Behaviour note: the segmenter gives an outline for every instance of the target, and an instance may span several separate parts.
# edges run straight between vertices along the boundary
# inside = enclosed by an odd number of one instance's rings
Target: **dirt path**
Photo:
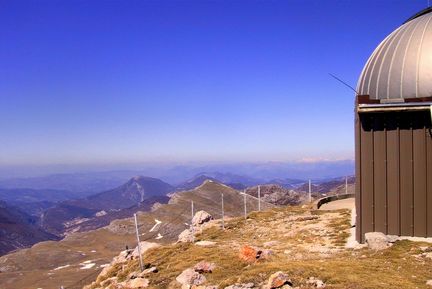
[[[320,210],[329,210],[348,209],[353,209],[355,206],[355,199],[353,198],[349,198],[347,199],[339,200],[331,202],[324,204],[320,207]]]

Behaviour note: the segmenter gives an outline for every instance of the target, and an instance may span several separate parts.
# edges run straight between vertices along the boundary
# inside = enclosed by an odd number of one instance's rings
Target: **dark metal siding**
[[[357,239],[363,242],[365,232],[378,231],[387,234],[409,236],[432,237],[432,152],[431,117],[429,111],[409,112],[369,113],[357,114],[355,127],[356,135],[356,174],[357,178],[356,193],[357,229]]]

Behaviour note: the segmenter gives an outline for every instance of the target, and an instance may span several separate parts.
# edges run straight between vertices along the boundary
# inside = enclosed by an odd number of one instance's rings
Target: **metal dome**
[[[369,95],[369,99],[376,99],[382,102],[402,102],[406,99],[432,97],[432,20],[432,9],[428,8],[415,15],[384,39],[372,54],[364,67],[358,82],[357,91],[358,95]]]

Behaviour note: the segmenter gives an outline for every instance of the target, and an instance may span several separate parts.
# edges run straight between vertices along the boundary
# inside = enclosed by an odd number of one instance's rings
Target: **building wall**
[[[411,112],[366,113],[356,114],[356,181],[357,241],[364,242],[364,233],[376,231],[394,235],[428,237],[432,237],[432,134],[431,115],[429,111]]]

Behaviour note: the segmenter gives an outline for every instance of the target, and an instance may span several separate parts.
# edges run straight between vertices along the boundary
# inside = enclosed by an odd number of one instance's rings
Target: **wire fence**
[[[259,197],[257,198],[244,192],[238,194],[241,196],[234,199],[232,197],[224,198],[224,194],[221,194],[220,202],[217,202],[210,198],[206,198],[202,202],[194,200],[194,208],[195,212],[202,210],[206,211],[213,215],[217,219],[221,219],[223,224],[223,218],[227,216],[223,202],[229,211],[228,217],[235,215],[240,216],[243,208],[245,217],[249,213],[263,209],[273,208],[278,206],[265,202]],[[164,232],[163,239],[164,238],[172,239],[178,236],[178,230],[172,230],[168,232],[165,232],[169,227],[178,227],[179,225],[178,221],[184,218],[185,224],[192,226],[192,222],[193,214],[188,218],[187,216],[191,209],[189,206],[185,206],[185,208],[178,213],[170,215],[169,220],[164,220],[153,232],[147,231],[142,234],[138,232],[144,228],[148,229],[148,224],[137,224],[136,230],[139,237],[139,241],[141,242],[153,240],[162,232]],[[70,289],[81,288],[95,280],[99,273],[99,271],[94,271],[70,285],[62,287],[65,289]],[[186,204],[188,200],[181,200]],[[227,204],[226,200],[230,200],[231,202]],[[238,208],[237,211],[232,208]]]

